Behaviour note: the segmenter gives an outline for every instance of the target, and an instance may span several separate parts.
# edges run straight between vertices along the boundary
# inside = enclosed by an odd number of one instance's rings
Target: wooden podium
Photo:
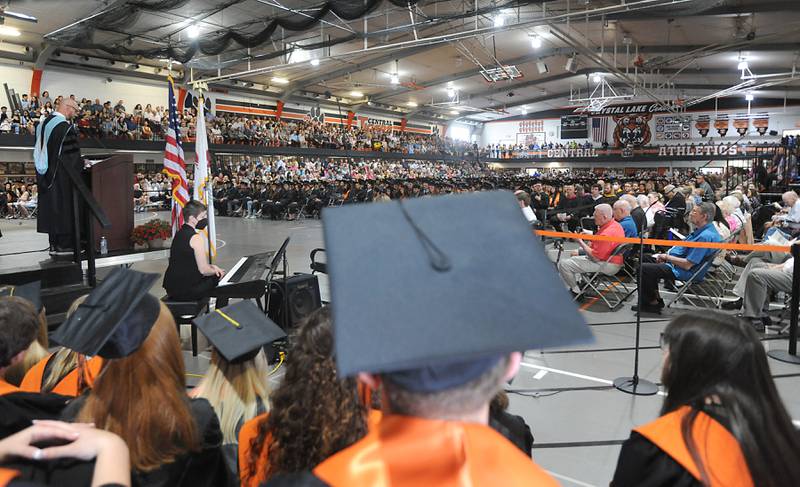
[[[95,218],[91,218],[94,226],[95,248],[100,250],[100,240],[102,236],[106,237],[109,251],[114,251],[131,249],[133,245],[130,239],[134,224],[133,185],[133,159],[132,154],[115,154],[101,160],[92,166],[90,172],[90,182],[93,195],[107,215],[111,223],[111,227],[106,229],[102,228]],[[96,156],[92,156],[92,160],[96,160]]]

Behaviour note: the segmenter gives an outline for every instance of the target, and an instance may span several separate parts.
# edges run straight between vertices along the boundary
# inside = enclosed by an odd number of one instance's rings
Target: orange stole
[[[333,487],[345,486],[398,487],[436,486],[441,487],[466,486],[502,486],[506,487],[559,486],[556,481],[511,443],[488,426],[479,424],[436,420],[391,415],[384,417],[377,429],[371,430],[365,438],[322,463],[314,471],[315,475]]]
[[[711,487],[750,487],[754,485],[743,454],[737,440],[725,427],[705,413],[700,412],[696,418],[692,427],[692,434],[701,460],[711,481]],[[702,481],[700,470],[689,452],[682,434],[682,419],[691,411],[687,405],[635,430],[653,443],[683,467],[699,481]]]
[[[14,470],[4,469],[6,468],[0,468],[0,487],[4,487],[8,485],[12,480],[19,476],[19,472]]]
[[[4,395],[13,393],[20,392],[20,389],[12,384],[11,384],[0,378],[0,395]]]
[[[270,413],[265,413],[250,420],[245,423],[240,430],[239,436],[238,459],[241,487],[257,487],[267,480],[267,470],[269,465],[268,458],[268,453],[271,440],[271,435],[265,440],[262,451],[256,463],[255,472],[250,472],[248,467],[251,448],[251,442],[258,434],[258,426],[262,420],[266,421]],[[368,413],[367,422],[368,430],[373,431],[377,428],[382,416],[381,411],[370,409]]]
[[[21,390],[28,392],[41,392],[44,379],[43,375],[47,365],[53,356],[52,354],[34,365],[25,375],[20,386]],[[68,373],[62,380],[58,382],[51,392],[57,394],[74,397],[79,396],[78,385],[78,367]],[[102,369],[103,361],[101,357],[97,356],[86,361],[86,366],[84,370],[84,383],[90,388]]]

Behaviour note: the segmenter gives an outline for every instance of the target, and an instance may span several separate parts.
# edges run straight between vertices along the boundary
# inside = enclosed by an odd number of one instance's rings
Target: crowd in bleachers
[[[270,147],[295,147],[402,153],[411,155],[422,154],[461,155],[475,150],[472,144],[438,136],[406,133],[378,126],[360,127],[356,122],[352,126],[324,123],[312,119],[292,120],[250,116],[220,112],[217,117],[209,110],[206,114],[206,129],[209,142],[213,144],[239,144]],[[115,102],[84,98],[78,99],[70,95],[82,107],[74,122],[84,138],[116,138],[132,140],[162,140],[168,123],[168,111],[162,106],[136,104],[132,106],[123,100]],[[36,126],[55,110],[62,97],[52,99],[45,90],[40,97],[22,96],[21,109],[10,112],[3,106],[0,115],[0,134],[34,134]],[[187,142],[196,139],[197,110],[189,107],[178,114],[181,135]]]

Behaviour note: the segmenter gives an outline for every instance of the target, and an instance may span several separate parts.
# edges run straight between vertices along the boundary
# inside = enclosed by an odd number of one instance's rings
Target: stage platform
[[[658,417],[664,395],[636,397],[615,390],[610,383],[617,377],[630,375],[633,369],[634,315],[629,308],[636,298],[635,294],[619,310],[612,312],[600,302],[585,307],[583,312],[595,335],[596,343],[587,346],[545,351],[527,351],[521,371],[510,387],[519,392],[510,394],[512,413],[523,415],[535,435],[534,456],[538,463],[558,478],[564,486],[607,486],[614,472],[621,443],[628,437],[632,428]],[[224,268],[231,268],[240,257],[277,248],[288,235],[292,239],[287,254],[290,272],[309,272],[311,249],[324,247],[321,224],[319,220],[285,221],[278,222],[221,217],[216,220],[220,242],[218,263]],[[670,309],[660,316],[648,316],[642,321],[640,374],[645,379],[659,383],[662,353],[659,347],[659,336],[672,316],[680,313],[681,309]],[[0,241],[0,253],[45,248],[47,243],[46,237],[36,234],[34,221],[15,222],[3,220],[0,224],[4,236]],[[800,367],[770,360],[770,366],[780,392],[793,418],[800,419]],[[208,365],[209,354],[201,338],[201,354],[196,358],[185,352],[189,384],[195,384]],[[163,274],[167,263],[165,259],[131,262],[133,269]],[[42,257],[36,253],[0,257],[0,268],[16,265]],[[763,341],[767,349],[787,349],[787,339],[770,336]],[[322,299],[329,300],[327,276],[319,275]],[[151,291],[158,296],[163,295],[160,280]],[[137,215],[137,220],[153,218],[156,214]],[[100,277],[109,271],[107,266],[97,269]],[[271,380],[279,380],[282,373],[280,368]],[[184,327],[184,335],[188,335],[188,327]],[[169,218],[162,212],[158,217]]]

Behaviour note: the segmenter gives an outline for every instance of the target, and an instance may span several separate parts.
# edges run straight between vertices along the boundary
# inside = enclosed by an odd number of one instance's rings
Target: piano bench
[[[180,336],[180,326],[187,325],[191,326],[191,338],[192,356],[196,357],[198,354],[198,344],[197,329],[193,322],[196,317],[207,311],[209,303],[209,298],[193,301],[175,301],[170,299],[169,296],[164,296],[161,300],[168,308],[172,314],[177,326],[178,332]]]

